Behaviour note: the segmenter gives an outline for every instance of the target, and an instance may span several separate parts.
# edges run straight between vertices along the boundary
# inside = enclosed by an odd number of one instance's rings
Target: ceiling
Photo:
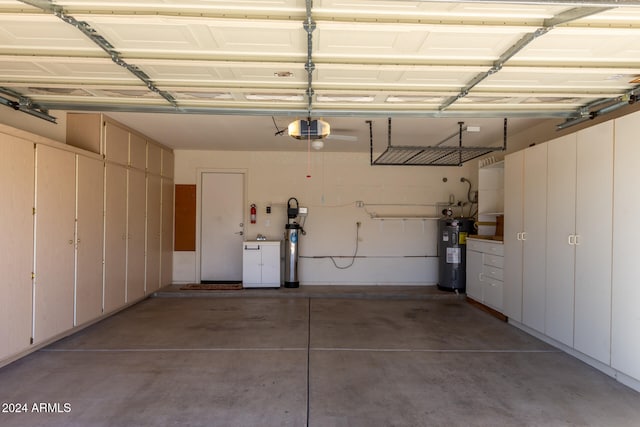
[[[388,139],[388,117],[392,117],[392,144],[397,145],[434,145],[459,130],[458,122],[480,127],[480,132],[465,134],[464,145],[500,145],[503,117],[509,117],[509,133],[548,119],[553,125],[577,123],[633,102],[640,85],[640,0],[582,1],[542,0],[480,1],[288,0],[96,0],[26,1],[0,0],[0,103],[46,119],[56,111],[101,111],[172,148],[243,150],[307,150],[307,144],[278,132],[294,119],[322,118],[331,124],[331,137],[325,141],[325,151],[369,151],[369,120],[372,124],[375,146],[383,149]],[[458,143],[457,137],[443,144]]]

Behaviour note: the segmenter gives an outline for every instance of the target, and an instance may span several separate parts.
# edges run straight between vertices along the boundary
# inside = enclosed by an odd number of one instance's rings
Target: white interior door
[[[206,172],[202,174],[201,195],[201,237],[200,241],[201,269],[201,281],[242,281],[242,247],[244,222],[243,218],[244,190],[244,175],[240,173],[228,173]]]

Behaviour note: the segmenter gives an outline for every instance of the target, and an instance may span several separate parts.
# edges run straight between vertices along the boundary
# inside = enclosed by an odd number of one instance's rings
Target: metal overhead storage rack
[[[504,118],[503,131],[503,144],[500,146],[482,147],[478,146],[462,146],[463,133],[468,129],[463,122],[458,122],[459,128],[458,132],[449,136],[433,146],[391,146],[391,118],[388,118],[388,144],[386,150],[373,161],[373,141],[372,122],[368,121],[370,129],[370,151],[371,165],[416,166],[460,166],[464,163],[492,152],[506,150],[507,134],[507,118]],[[455,137],[458,136],[458,146],[443,146],[444,143]]]

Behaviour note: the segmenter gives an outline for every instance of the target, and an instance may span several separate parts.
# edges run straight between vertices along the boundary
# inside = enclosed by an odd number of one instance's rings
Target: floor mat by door
[[[242,283],[230,283],[213,283],[191,284],[185,285],[179,288],[182,290],[239,290],[243,289]]]

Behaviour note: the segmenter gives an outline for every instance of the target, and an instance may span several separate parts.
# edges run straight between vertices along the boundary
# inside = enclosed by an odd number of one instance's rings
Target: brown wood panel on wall
[[[174,251],[196,251],[196,185],[185,185],[177,184],[175,187],[175,230]]]

